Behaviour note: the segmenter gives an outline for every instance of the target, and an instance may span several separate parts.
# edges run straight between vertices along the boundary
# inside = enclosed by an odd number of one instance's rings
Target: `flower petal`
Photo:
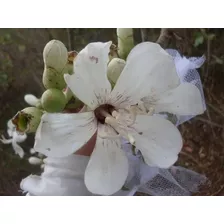
[[[25,153],[24,152],[24,151],[21,146],[18,145],[15,139],[13,139],[12,142],[12,146],[15,152],[15,154],[17,154],[21,157],[19,158],[23,158]]]
[[[13,136],[13,132],[15,131],[15,126],[13,124],[11,118],[7,123],[7,132],[10,138],[11,137]]]
[[[102,139],[98,134],[95,148],[91,156],[85,174],[85,178],[84,176],[86,186],[89,191],[95,194],[106,195],[110,195],[120,190],[124,184],[128,174],[128,161],[124,151],[121,150],[121,144],[120,139],[107,139],[109,138]],[[105,131],[109,136],[114,135],[115,131],[110,127],[106,125],[99,125],[98,132],[102,132],[100,134]]]
[[[0,142],[2,142],[4,144],[11,144],[13,140],[13,138],[6,139],[3,134],[2,136],[1,134]]]
[[[143,42],[139,44],[135,46],[135,47],[129,54],[127,58],[127,60],[132,60],[137,58],[143,54],[149,52],[147,51],[152,51],[152,48],[155,49],[153,50],[158,52],[161,51],[163,54],[164,52],[164,51],[159,44],[151,42]]]
[[[30,105],[32,106],[36,106],[39,102],[40,100],[35,96],[31,94],[26,94],[24,97],[25,102]]]
[[[171,56],[157,44],[149,42],[145,42],[140,44],[133,48],[129,55],[127,59],[126,65],[123,70],[111,94],[110,100],[113,105],[121,107],[137,104],[141,98],[148,96],[155,98],[160,94],[179,85],[179,78],[177,74],[174,62]]]
[[[35,144],[34,146],[35,150],[47,156],[58,157],[64,157],[74,153],[88,141],[93,135],[97,129],[96,121],[93,112],[85,112],[87,113],[67,114],[45,114],[42,116],[42,120],[40,124],[36,133],[35,140]]]
[[[16,142],[20,143],[24,142],[27,138],[27,134],[25,133],[19,133],[16,131],[14,131],[13,134],[13,138]]]
[[[47,177],[47,178],[35,175],[30,175],[21,181],[20,186],[20,188],[26,192],[28,192],[33,195],[38,196],[62,196],[69,195],[68,193],[67,195],[67,190],[65,186],[62,186],[62,180],[64,184],[68,184],[66,183],[70,181],[67,179],[63,179],[59,177],[55,177],[53,178]]]
[[[203,103],[201,94],[199,90],[195,85],[188,83],[183,83],[176,88],[167,92],[160,96],[160,99],[156,102],[155,103],[155,111],[156,113],[163,112],[168,112],[177,115],[195,115],[202,114],[204,111]]]
[[[141,134],[137,134],[134,136],[136,143],[136,147],[141,151],[145,161],[149,166],[154,166],[162,168],[168,168],[176,162],[178,155],[182,148],[182,138],[178,129],[169,121],[162,118],[156,116],[138,115],[136,118],[135,124],[132,126]]]
[[[92,109],[95,109],[97,106],[105,103],[108,95],[111,91],[111,86],[108,80],[107,75],[107,64],[109,60],[109,55],[108,57],[110,47],[112,43],[111,41],[106,43],[97,42],[89,44],[79,53],[74,62],[74,74],[72,75],[65,74],[65,81],[71,90],[78,98]]]

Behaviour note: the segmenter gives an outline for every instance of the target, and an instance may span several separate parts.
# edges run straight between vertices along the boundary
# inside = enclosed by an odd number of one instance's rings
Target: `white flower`
[[[140,149],[146,163],[151,166],[157,166],[163,168],[167,168],[175,163],[182,146],[182,138],[177,128],[170,122],[158,116],[150,116],[147,114],[136,114],[132,112],[133,106],[138,104],[141,99],[151,94],[156,95],[160,95],[179,85],[179,79],[177,75],[172,57],[167,54],[158,44],[148,42],[137,45],[130,53],[127,59],[126,64],[113,90],[112,89],[107,77],[107,71],[108,55],[111,42],[103,43],[98,42],[89,44],[78,54],[74,63],[74,68],[75,74],[71,75],[65,75],[65,80],[68,86],[75,95],[90,108],[89,112],[74,114],[44,114],[36,134],[35,150],[51,157],[65,157],[75,152],[87,142],[94,134],[97,130],[97,138],[95,147],[85,172],[85,183],[89,191],[97,194],[110,195],[121,189],[128,175],[128,162],[124,153],[121,149],[121,140],[118,136],[126,139]]]
[[[13,125],[11,120],[10,119],[7,123],[8,129],[7,131],[9,136],[10,137],[12,138],[7,139],[2,135],[0,139],[0,141],[4,144],[12,144],[12,146],[16,154],[18,154],[22,159],[24,156],[24,150],[16,143],[20,143],[25,141],[27,137],[28,136],[24,133],[25,134],[19,133],[17,132],[14,125]]]

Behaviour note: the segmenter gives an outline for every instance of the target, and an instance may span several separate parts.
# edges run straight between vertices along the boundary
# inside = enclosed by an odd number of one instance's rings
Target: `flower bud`
[[[55,88],[61,90],[65,88],[66,86],[66,85],[63,74],[58,72],[52,68],[49,68],[45,67],[42,79],[43,84],[46,89]]]
[[[30,149],[30,154],[32,154],[32,155],[36,153],[35,149],[33,148]]]
[[[39,100],[39,101],[36,105],[37,108],[39,109],[43,109],[41,104],[41,100]]]
[[[61,41],[57,40],[51,40],[51,41],[47,43],[43,51],[43,58],[44,62],[47,67],[53,68],[60,73],[64,68],[66,66],[68,58],[68,53],[67,49],[63,43]]]
[[[36,131],[41,119],[43,112],[39,109],[35,107],[28,107],[18,112],[12,119],[12,123],[16,126],[16,130],[23,133],[31,133]]]
[[[41,159],[37,157],[32,156],[32,157],[29,158],[28,161],[30,164],[35,165],[41,165],[43,163],[42,159]]]
[[[116,83],[116,82],[125,66],[126,63],[125,60],[118,58],[113,58],[108,65],[107,74],[108,78],[110,81],[113,87]]]
[[[62,91],[59,91],[61,90],[51,88],[51,89],[46,90],[43,94],[41,98],[41,103],[44,109],[45,110],[50,113],[59,112],[61,112],[64,108],[67,102],[65,96]]]
[[[35,96],[31,94],[26,94],[24,97],[25,102],[30,105],[36,107],[36,106],[40,101],[40,99],[39,99]]]
[[[131,28],[117,28],[118,47],[118,51],[119,57],[125,60],[126,60],[127,57],[129,53],[134,46],[133,29]]]

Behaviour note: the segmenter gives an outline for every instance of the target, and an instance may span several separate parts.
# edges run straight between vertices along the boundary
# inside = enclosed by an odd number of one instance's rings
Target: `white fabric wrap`
[[[134,195],[137,191],[154,196],[186,196],[191,194],[197,192],[200,185],[204,184],[208,180],[205,176],[184,168],[183,167],[173,166],[169,169],[161,169],[147,166],[142,160],[139,155],[135,156],[132,154],[131,145],[124,142],[123,145],[123,149],[126,153],[129,161],[129,174],[123,189],[117,192],[114,196],[129,196]],[[65,158],[59,159],[49,157],[44,160],[45,166],[43,173],[39,176],[35,175],[31,175],[21,181],[21,189],[25,192],[27,196],[89,196],[94,195],[88,191],[84,183],[84,177],[85,169],[89,161],[89,157],[77,155],[71,155]],[[196,70],[198,68],[203,64],[205,60],[204,56],[200,58],[191,58],[181,57],[177,51],[169,48],[167,51],[173,58],[176,66],[177,72],[180,78],[181,82],[188,82],[197,86],[201,93],[205,109],[205,106],[203,90],[199,74]],[[192,116],[179,116],[177,117],[176,126],[192,118]]]

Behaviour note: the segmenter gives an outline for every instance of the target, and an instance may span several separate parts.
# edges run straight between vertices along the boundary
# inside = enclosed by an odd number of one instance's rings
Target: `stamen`
[[[115,110],[113,110],[112,115],[115,119],[119,119],[118,118],[120,114]]]
[[[108,117],[106,117],[105,122],[106,123],[110,125],[112,127],[118,132],[120,136],[124,137],[126,139],[133,145],[135,144],[135,140],[133,136],[129,133],[128,132],[128,131],[124,129],[128,127],[121,128],[117,122],[115,118],[111,117],[111,115]]]
[[[111,110],[110,113],[105,110],[103,109],[105,108],[99,108],[99,109],[97,112],[98,114],[104,118],[105,118],[104,122],[112,127],[118,134],[119,135],[114,136],[110,136],[106,134],[98,133],[99,137],[103,139],[107,138],[108,139],[115,139],[121,137],[125,138],[126,139],[133,145],[135,145],[135,140],[133,136],[129,133],[129,129],[128,125],[132,125],[132,123],[134,124],[136,116],[135,113],[132,112],[131,114],[133,118],[131,123],[127,125],[124,121],[122,123],[122,114],[115,110]]]
[[[105,117],[105,118],[109,117],[113,118],[109,113],[102,109],[102,110],[99,111],[101,115]]]
[[[133,136],[129,133],[128,132],[128,136],[129,142],[133,145],[135,145],[135,140]]]

